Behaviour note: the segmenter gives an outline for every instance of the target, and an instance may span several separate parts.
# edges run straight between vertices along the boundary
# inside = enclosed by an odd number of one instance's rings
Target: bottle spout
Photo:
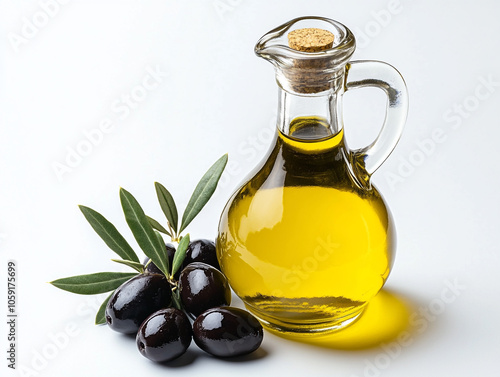
[[[287,91],[312,94],[329,89],[343,73],[345,66],[355,50],[355,39],[351,31],[340,23],[333,20],[321,17],[309,16],[294,19],[272,30],[263,36],[257,43],[255,47],[255,53],[275,66],[278,84]]]

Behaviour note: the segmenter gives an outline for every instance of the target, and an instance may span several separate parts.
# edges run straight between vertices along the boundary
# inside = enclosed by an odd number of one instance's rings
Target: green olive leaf
[[[105,243],[111,249],[123,259],[139,262],[138,256],[124,238],[118,231],[114,225],[98,212],[86,206],[80,205],[79,207],[85,217],[92,227]]]
[[[95,320],[95,324],[97,325],[101,325],[106,323],[105,312],[107,304],[111,297],[114,293],[116,291],[113,291],[104,301],[101,305],[96,315]]]
[[[163,261],[164,259],[165,267],[165,271],[167,271],[168,272],[170,268],[169,263],[168,253],[166,247],[164,247],[164,254],[162,257]],[[165,243],[160,233],[156,231],[155,230],[155,234],[158,240],[161,245],[165,245]],[[162,269],[162,272],[166,275],[164,276],[168,276],[169,275],[164,273]],[[151,260],[147,263],[151,262]]]
[[[127,191],[121,187],[120,192],[120,197],[122,206],[126,220],[136,240],[139,245],[144,252],[166,276],[168,276],[167,255],[165,244],[160,242],[137,200]]]
[[[190,239],[190,235],[188,232],[181,240],[176,250],[174,255],[173,262],[172,271],[170,276],[173,277],[179,269],[181,266],[186,256],[186,252],[189,245]]]
[[[144,265],[141,263],[136,262],[127,260],[123,260],[111,259],[111,261],[121,264],[126,265],[134,269],[139,273],[141,274],[144,273]]]
[[[56,287],[63,290],[78,294],[88,295],[104,293],[115,289],[128,280],[137,275],[137,273],[105,272],[97,273],[85,275],[81,275],[65,278],[58,279],[49,283]]]
[[[161,208],[174,231],[177,232],[178,224],[178,215],[176,206],[173,198],[169,191],[161,184],[155,181],[155,187],[157,195]]]
[[[197,185],[189,201],[183,214],[181,225],[179,232],[180,234],[204,207],[213,194],[217,186],[219,180],[224,170],[228,160],[228,155],[225,154],[211,166],[201,179]]]
[[[172,234],[162,226],[159,222],[152,218],[148,216],[146,216],[150,224],[153,228],[154,229],[167,235],[171,237],[172,237]]]

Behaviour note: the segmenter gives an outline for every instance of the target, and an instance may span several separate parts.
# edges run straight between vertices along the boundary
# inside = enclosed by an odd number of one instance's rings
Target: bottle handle
[[[358,178],[362,179],[365,183],[369,185],[370,177],[382,164],[392,152],[397,144],[402,134],[408,111],[408,94],[406,85],[404,80],[400,73],[392,66],[386,63],[378,61],[354,61],[346,65],[345,86],[345,91],[365,87],[377,87],[382,89],[387,95],[388,99],[386,113],[384,123],[377,138],[371,144],[366,147],[353,151],[351,156],[353,167]]]

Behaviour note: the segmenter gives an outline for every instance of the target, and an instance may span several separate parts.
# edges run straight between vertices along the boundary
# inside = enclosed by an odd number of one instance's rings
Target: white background
[[[498,238],[499,219],[498,162],[500,85],[499,2],[491,0],[465,1],[460,0],[266,1],[223,0],[193,1],[71,1],[47,11],[41,5],[49,1],[0,1],[1,80],[0,85],[0,274],[4,288],[7,259],[18,263],[18,367],[24,366],[24,373],[10,371],[6,365],[7,335],[0,335],[1,375],[69,376],[138,375],[198,375],[429,376],[498,375],[500,297]],[[173,194],[182,210],[198,180],[215,159],[228,151],[231,163],[213,200],[189,228],[194,238],[215,238],[218,218],[229,194],[266,151],[277,107],[277,90],[271,65],[253,55],[254,44],[266,31],[301,15],[321,15],[343,22],[357,35],[359,47],[353,58],[384,60],[399,68],[408,83],[411,105],[406,129],[396,151],[372,178],[392,209],[398,232],[398,251],[394,269],[384,291],[356,326],[361,329],[373,315],[372,335],[358,334],[357,341],[343,342],[340,334],[319,346],[288,341],[267,333],[261,350],[244,362],[218,360],[200,352],[194,345],[182,359],[168,366],[154,364],[140,356],[132,339],[92,324],[101,297],[77,296],[59,290],[46,283],[57,278],[106,270],[126,270],[108,260],[114,256],[87,224],[76,204],[84,204],[104,213],[135,246],[120,209],[118,190],[121,186],[133,193],[150,215],[162,219],[152,183],[160,180]],[[383,118],[385,99],[378,91],[368,89],[346,94],[345,137],[353,148],[364,146],[375,137]],[[69,154],[105,119],[112,120],[112,130],[59,178],[53,164],[65,164]],[[123,97],[138,88],[150,69],[163,72],[156,85],[127,113],[115,109]],[[5,289],[0,289],[1,313],[6,313]],[[404,345],[396,337],[403,329],[410,338]],[[446,287],[457,283],[455,294]],[[25,24],[36,22],[35,31]],[[0,334],[8,334],[4,324]]]

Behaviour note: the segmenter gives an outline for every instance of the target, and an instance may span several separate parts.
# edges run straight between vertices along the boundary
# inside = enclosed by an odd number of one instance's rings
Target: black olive
[[[199,262],[195,262],[190,264],[184,268],[180,276],[179,283],[180,297],[185,311],[194,318],[206,310],[210,308],[229,305],[231,301],[231,291],[227,280],[221,272],[213,267],[207,264]]]
[[[186,251],[186,256],[183,263],[183,268],[194,262],[202,262],[210,265],[219,270],[220,270],[220,266],[217,259],[215,243],[212,241],[205,239],[193,240],[195,241],[190,242]]]
[[[185,353],[191,342],[192,338],[192,331],[190,322],[186,315],[180,310],[173,308],[166,308],[158,311],[149,316],[142,324],[137,334],[136,339],[137,346],[141,354],[147,358],[156,362],[163,362],[172,360],[180,356]]]
[[[153,262],[147,263],[151,260],[147,256],[144,260],[143,264],[148,266],[145,268],[145,272],[149,273],[158,274],[163,274],[163,273]],[[174,255],[176,250],[172,244],[168,243],[164,246],[166,246],[167,254],[169,262],[169,266],[172,266],[173,260]]]
[[[157,274],[141,274],[130,279],[118,287],[110,299],[106,307],[105,314],[106,320],[111,329],[123,333],[136,333],[143,321],[152,313],[160,309],[168,307],[171,302],[171,288],[165,276]]]
[[[195,321],[193,325],[193,335],[195,343],[203,350],[217,357],[230,357],[248,354],[256,350],[262,342],[263,338],[263,328],[256,318],[249,313],[241,309],[230,307],[213,308],[206,311],[199,316]]]

